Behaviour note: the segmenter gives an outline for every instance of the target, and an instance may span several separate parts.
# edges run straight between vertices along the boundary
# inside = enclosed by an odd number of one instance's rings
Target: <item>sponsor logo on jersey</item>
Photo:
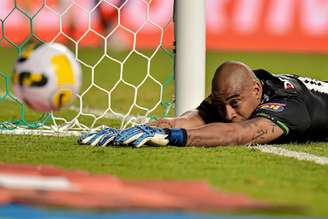
[[[283,111],[286,107],[286,104],[280,103],[273,103],[269,102],[271,103],[265,103],[258,106],[257,109],[258,110],[262,109],[271,111],[275,112],[279,112]]]

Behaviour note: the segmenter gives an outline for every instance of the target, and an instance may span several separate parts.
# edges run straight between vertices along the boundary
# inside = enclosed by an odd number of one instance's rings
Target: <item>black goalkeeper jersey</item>
[[[288,142],[298,142],[315,141],[328,140],[328,83],[326,82],[290,74],[273,74],[261,69],[259,70],[254,70],[254,72],[261,82],[263,86],[263,90],[262,103],[257,107],[252,116],[253,118],[258,117],[264,117],[272,121],[284,130],[284,135],[274,141],[279,143]],[[206,123],[217,122],[224,122],[212,101],[211,95],[202,102],[198,108],[200,115]]]

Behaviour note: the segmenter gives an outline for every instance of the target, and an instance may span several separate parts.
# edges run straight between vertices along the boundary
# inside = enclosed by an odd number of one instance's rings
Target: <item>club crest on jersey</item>
[[[291,83],[288,77],[291,77],[289,76],[285,74],[286,75],[280,75],[279,78],[284,84],[284,89],[295,89],[295,87],[293,83]]]
[[[292,83],[288,81],[284,81],[284,87],[286,90],[289,89],[295,89],[295,87]]]
[[[258,110],[262,109],[271,111],[275,112],[279,112],[283,111],[286,107],[286,104],[278,103],[265,103],[260,105],[257,107],[257,111]]]

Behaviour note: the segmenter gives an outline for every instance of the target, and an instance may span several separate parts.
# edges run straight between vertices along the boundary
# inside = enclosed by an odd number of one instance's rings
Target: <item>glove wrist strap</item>
[[[181,128],[173,128],[169,129],[165,129],[165,131],[168,135],[169,144],[171,145],[180,146],[185,146],[187,142],[187,133],[185,129]]]

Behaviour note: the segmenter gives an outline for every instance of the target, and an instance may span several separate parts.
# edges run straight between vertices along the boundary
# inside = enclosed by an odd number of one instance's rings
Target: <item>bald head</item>
[[[250,67],[245,64],[241,62],[233,61],[227,61],[218,67],[214,75],[212,82],[212,91],[217,92],[223,89],[229,88],[236,87],[240,88],[249,86],[253,84],[254,80],[258,80],[253,72],[250,68]]]
[[[251,69],[245,64],[240,62],[232,61],[228,61],[219,66],[214,75],[212,82],[212,95],[213,99],[219,107],[221,114],[225,118],[227,122],[236,122],[245,120],[249,118],[261,101],[262,90],[262,86],[259,80]]]

